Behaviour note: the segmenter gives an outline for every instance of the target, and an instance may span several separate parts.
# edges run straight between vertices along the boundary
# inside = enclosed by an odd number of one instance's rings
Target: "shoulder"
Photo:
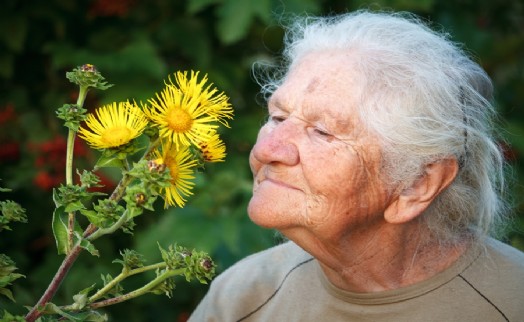
[[[521,278],[524,273],[524,253],[521,251],[509,245],[497,240],[493,239],[487,239],[485,243],[485,256],[487,261],[498,269],[503,271],[507,274],[512,273],[512,272],[520,275]]]
[[[492,239],[487,239],[484,243],[478,256],[467,269],[462,272],[459,276],[471,289],[512,321],[511,317],[524,316],[524,306],[522,306],[522,300],[521,295],[524,290],[524,253],[519,250],[499,241]]]
[[[234,321],[255,311],[266,303],[277,292],[288,275],[298,267],[313,261],[313,257],[292,242],[282,244],[249,256],[243,259],[227,269],[213,280],[208,292],[191,316],[190,321]]]
[[[524,276],[524,253],[521,251],[509,245],[497,240],[488,237],[481,246],[478,257],[471,269],[467,270],[467,273],[474,274],[474,273],[483,274],[496,274],[492,276],[500,278],[500,282],[506,279],[510,283],[512,278]],[[520,277],[519,280],[523,280]]]
[[[512,279],[519,277],[518,279],[524,281],[521,277],[524,276],[524,253],[517,249],[509,245],[494,239],[488,238],[480,245],[477,257],[470,266],[461,274],[474,278],[480,278],[484,279],[488,276],[493,279],[497,278],[500,283],[506,281],[513,284]]]

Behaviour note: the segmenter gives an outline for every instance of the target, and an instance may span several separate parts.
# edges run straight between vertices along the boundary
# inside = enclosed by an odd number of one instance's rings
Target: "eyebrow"
[[[268,101],[268,109],[269,107],[269,106],[273,106],[280,110],[281,110],[288,113],[290,112],[289,108],[279,99],[272,96]]]

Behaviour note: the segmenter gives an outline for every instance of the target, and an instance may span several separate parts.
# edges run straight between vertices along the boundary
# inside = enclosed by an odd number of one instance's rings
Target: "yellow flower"
[[[193,159],[188,147],[183,147],[179,150],[172,144],[168,142],[163,142],[162,147],[162,152],[157,151],[156,150],[154,156],[156,164],[163,164],[169,169],[171,177],[171,186],[167,187],[164,192],[165,208],[175,205],[179,207],[183,207],[186,201],[185,197],[192,195],[191,190],[195,184],[190,180],[194,179],[194,169],[197,165],[197,161]]]
[[[79,128],[79,137],[85,140],[88,144],[97,149],[114,148],[128,143],[135,138],[141,135],[148,123],[148,119],[136,105],[128,102],[119,102],[106,105],[96,110],[96,116],[92,113],[88,114],[85,122],[87,126]]]
[[[208,110],[208,114],[227,127],[230,127],[226,119],[233,119],[233,109],[228,100],[228,98],[223,92],[217,94],[218,89],[211,86],[214,84],[210,84],[204,91],[204,87],[208,79],[206,74],[199,83],[198,78],[199,72],[191,71],[191,75],[188,81],[187,76],[187,72],[183,73],[178,72],[175,76],[177,82],[182,92],[192,94],[199,97],[199,102],[201,106],[206,106]]]
[[[220,139],[218,134],[215,133],[209,140],[205,142],[201,142],[199,145],[200,150],[202,154],[202,157],[205,162],[220,162],[224,161],[226,148],[224,142]]]
[[[198,73],[192,72],[189,80],[186,72],[176,72],[174,84],[170,78],[164,89],[160,94],[156,93],[156,99],[148,99],[150,106],[144,106],[144,112],[159,130],[159,135],[173,143],[179,148],[193,144],[197,147],[199,142],[208,141],[218,126],[216,121],[228,125],[224,118],[232,118],[232,109],[228,102],[228,97],[222,93],[216,95],[217,91],[211,84],[205,87],[207,76],[198,82]]]

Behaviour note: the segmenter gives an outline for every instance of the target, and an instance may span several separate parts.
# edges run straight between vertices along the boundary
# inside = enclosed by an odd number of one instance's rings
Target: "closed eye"
[[[316,134],[323,136],[332,136],[331,134],[321,129],[317,128],[314,129],[314,130]]]
[[[268,122],[279,123],[284,122],[286,118],[283,116],[274,115],[270,115],[268,119]]]

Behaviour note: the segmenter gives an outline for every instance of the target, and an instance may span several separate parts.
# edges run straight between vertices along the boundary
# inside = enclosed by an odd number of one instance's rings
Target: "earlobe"
[[[423,213],[429,206],[434,199],[445,189],[449,186],[456,176],[458,172],[458,164],[456,158],[447,158],[428,164],[425,169],[423,175],[414,182],[410,187],[405,189],[396,196],[387,207],[384,213],[384,217],[387,222],[394,224],[398,224],[405,223],[414,219]]]

